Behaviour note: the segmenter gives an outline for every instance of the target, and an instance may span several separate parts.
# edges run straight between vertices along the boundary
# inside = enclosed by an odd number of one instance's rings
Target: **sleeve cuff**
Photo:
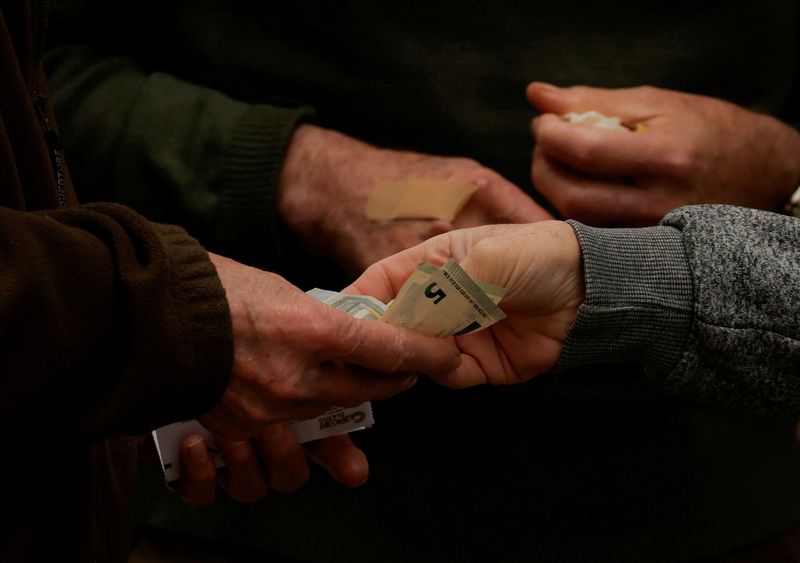
[[[586,297],[569,332],[556,371],[591,363],[613,363],[640,362],[648,372],[665,373],[672,369],[679,359],[692,322],[693,290],[689,267],[679,231],[671,227],[661,226],[639,229],[600,229],[587,226],[575,221],[568,221],[577,234],[583,254]]]
[[[282,241],[285,237],[277,210],[277,202],[279,182],[284,156],[294,129],[302,122],[312,118],[314,112],[308,107],[291,108],[263,105],[254,105],[247,110],[236,127],[226,158],[224,188],[220,198],[217,225],[217,238],[225,254],[245,262],[273,269],[286,262]]]
[[[185,365],[175,366],[175,377],[162,382],[160,389],[154,393],[153,407],[163,404],[170,420],[183,420],[195,417],[207,411],[219,401],[229,380],[233,358],[233,334],[230,313],[224,289],[206,251],[181,228],[169,225],[154,225],[170,261],[172,276],[172,297],[181,328],[180,344],[184,350],[175,353]]]

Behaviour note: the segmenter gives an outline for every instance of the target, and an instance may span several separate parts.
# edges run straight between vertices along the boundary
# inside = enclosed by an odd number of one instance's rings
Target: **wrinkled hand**
[[[458,354],[452,343],[372,321],[355,319],[310,297],[277,275],[251,268],[217,255],[210,255],[227,295],[233,323],[234,357],[231,378],[220,403],[198,420],[210,431],[229,440],[246,439],[268,424],[313,417],[334,406],[353,406],[367,400],[386,398],[413,385],[417,373],[439,372],[452,369],[458,361]]]
[[[283,167],[278,208],[283,220],[309,250],[324,247],[326,255],[331,256],[351,274],[358,274],[369,264],[447,230],[500,222],[529,222],[551,218],[549,214],[518,188],[493,171],[470,159],[437,156],[377,148],[342,134],[311,125],[302,125],[294,132]],[[365,209],[370,190],[379,182],[406,178],[447,179],[474,182],[479,188],[452,223],[441,220],[404,220],[375,222],[366,218]]]
[[[439,383],[458,388],[485,383],[506,384],[521,382],[556,366],[569,329],[583,300],[584,291],[580,248],[573,230],[566,222],[548,221],[528,225],[495,225],[448,232],[379,262],[367,269],[346,291],[374,296],[386,302],[395,296],[404,282],[420,262],[425,261],[440,265],[450,258],[456,259],[467,273],[475,279],[506,288],[507,292],[500,305],[508,317],[485,330],[454,338],[464,360],[458,368],[448,373],[432,376]]]
[[[347,435],[336,436],[302,445],[298,444],[287,423],[280,423],[265,427],[250,440],[231,442],[220,437],[215,438],[226,466],[217,471],[212,457],[202,437],[197,435],[187,437],[182,441],[180,451],[181,477],[176,486],[179,495],[189,506],[204,506],[212,503],[216,497],[217,483],[234,500],[245,503],[254,502],[264,497],[270,489],[285,493],[293,492],[299,489],[309,478],[308,458],[327,470],[334,479],[347,486],[358,487],[366,481],[369,469],[366,457],[362,451],[355,447]]]
[[[657,223],[668,211],[682,205],[704,203],[725,203],[778,211],[797,186],[800,174],[800,135],[791,127],[769,116],[756,113],[718,99],[644,86],[635,88],[614,90],[584,87],[557,88],[547,84],[533,83],[527,89],[528,100],[544,114],[534,120],[532,130],[536,140],[532,169],[533,182],[562,214],[595,225],[644,225]],[[643,126],[639,132],[608,130],[567,123],[559,116],[572,111],[580,113],[593,109],[609,116],[618,116],[628,127]]]

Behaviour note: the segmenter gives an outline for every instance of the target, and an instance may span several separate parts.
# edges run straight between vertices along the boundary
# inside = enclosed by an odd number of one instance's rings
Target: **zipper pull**
[[[34,105],[41,123],[44,128],[44,137],[49,149],[51,161],[53,165],[58,192],[59,204],[61,208],[66,208],[65,184],[64,169],[61,140],[57,132],[51,127],[47,116],[46,109],[45,97],[37,93],[34,97]]]

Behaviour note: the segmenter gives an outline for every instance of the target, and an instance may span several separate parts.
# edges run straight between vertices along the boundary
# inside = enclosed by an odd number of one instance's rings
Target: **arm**
[[[83,200],[116,201],[130,206],[154,220],[182,224],[208,248],[273,269],[283,265],[285,241],[275,207],[282,159],[295,126],[312,115],[309,108],[244,103],[211,89],[194,85],[163,73],[149,71],[129,57],[104,55],[84,46],[65,44],[50,52],[47,59],[51,93],[62,130],[63,143]]]
[[[547,222],[526,226],[496,226],[449,232],[369,268],[350,289],[389,300],[419,261],[441,263],[453,256],[472,277],[509,289],[501,304],[508,318],[484,331],[455,338],[465,360],[455,371],[436,378],[453,388],[485,383],[499,384],[521,382],[544,372],[597,362],[641,362],[653,383],[662,390],[690,398],[794,417],[800,416],[800,381],[796,375],[800,356],[800,327],[796,287],[800,276],[800,220],[766,212],[726,206],[697,206],[678,209],[666,217],[661,226],[638,229],[597,229],[574,223]]]
[[[800,415],[800,329],[797,285],[800,278],[800,220],[780,215],[727,206],[698,206],[678,209],[666,216],[661,227],[641,230],[601,230],[574,224],[583,248],[588,294],[565,346],[559,368],[596,361],[636,359],[642,363],[654,384],[664,391],[688,398],[796,418]]]
[[[88,199],[111,199],[130,205],[153,219],[181,223],[213,250],[274,270],[302,263],[301,250],[319,254],[321,250],[350,273],[358,273],[374,261],[448,229],[488,223],[532,221],[550,217],[515,185],[473,160],[378,148],[343,134],[307,123],[313,114],[309,108],[247,103],[162,73],[149,71],[129,57],[111,57],[79,45],[63,44],[48,55],[53,95],[76,182],[89,189]],[[453,222],[430,220],[373,221],[366,218],[365,209],[370,190],[379,182],[410,177],[474,182],[480,188]]]
[[[233,352],[230,318],[223,288],[205,251],[180,228],[150,223],[128,209],[114,204],[95,204],[82,207],[33,213],[0,208],[0,239],[2,246],[2,352],[0,359],[4,383],[2,416],[5,428],[18,428],[11,436],[24,436],[47,429],[59,443],[83,443],[118,433],[138,433],[167,422],[203,412],[216,402],[227,384]]]

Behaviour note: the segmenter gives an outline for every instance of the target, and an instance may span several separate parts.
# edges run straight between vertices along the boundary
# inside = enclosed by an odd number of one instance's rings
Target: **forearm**
[[[49,427],[55,442],[80,442],[122,432],[142,432],[157,425],[204,412],[219,399],[226,384],[232,358],[230,319],[224,292],[205,251],[179,228],[149,223],[129,209],[117,205],[99,204],[38,214],[2,209],[3,281],[0,285],[2,328],[3,419],[9,429],[21,424],[23,433],[34,427]]]
[[[797,375],[800,362],[800,324],[797,313],[800,308],[796,289],[800,280],[800,221],[772,213],[725,206],[695,206],[678,209],[667,216],[660,227],[637,230],[598,230],[575,224],[583,248],[587,296],[566,343],[559,368],[597,361],[641,361],[653,383],[663,391],[689,398],[796,418],[800,413],[800,387]]]
[[[310,114],[310,110],[240,102],[211,89],[200,87],[159,72],[147,72],[129,57],[107,57],[81,46],[66,44],[52,51],[47,59],[51,90],[71,167],[82,201],[115,201],[129,205],[154,220],[179,223],[211,249],[274,268],[280,267],[280,240],[276,203],[278,184],[284,153],[295,126]]]
[[[778,414],[797,420],[800,415],[800,275],[800,221],[791,217],[749,209],[721,206],[702,206],[678,209],[665,217],[664,223],[681,230],[692,274],[695,297],[695,319],[686,346],[686,351],[674,369],[661,380],[661,387],[678,392],[688,391],[699,399],[710,400],[720,404],[740,406],[754,411]]]

